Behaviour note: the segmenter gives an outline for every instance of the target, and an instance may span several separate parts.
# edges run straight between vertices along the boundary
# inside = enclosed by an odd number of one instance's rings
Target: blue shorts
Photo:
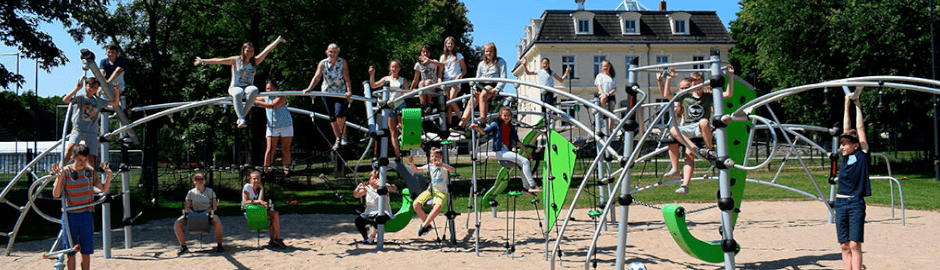
[[[84,141],[89,150],[89,154],[93,156],[98,156],[99,154],[100,144],[97,135],[88,133],[74,131],[67,135],[69,144],[78,144],[82,141]]]
[[[836,198],[835,205],[835,221],[837,232],[838,242],[841,243],[851,241],[862,243],[864,238],[864,226],[866,214],[866,206],[863,198],[854,197],[850,198]]]
[[[406,108],[405,103],[402,103],[402,104],[391,110],[391,115],[390,113],[389,117],[397,117],[402,116],[402,110]]]
[[[77,213],[68,213],[68,221],[71,237],[74,241],[80,245],[82,254],[93,254],[94,248],[94,230],[95,228],[93,212],[89,211]],[[67,237],[63,236],[63,248],[67,249],[72,246],[69,242]],[[67,256],[74,256],[76,252],[69,252]],[[65,218],[65,213],[63,213],[63,221]],[[64,224],[61,229],[65,229]]]
[[[326,106],[328,113],[327,113],[329,117],[331,122],[337,120],[337,118],[345,118],[345,110],[347,106],[347,101],[345,98],[327,97],[322,97],[323,102]]]

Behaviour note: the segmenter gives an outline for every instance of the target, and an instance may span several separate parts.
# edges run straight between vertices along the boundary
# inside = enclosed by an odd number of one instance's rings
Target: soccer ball
[[[634,263],[630,264],[628,269],[631,270],[647,270],[646,266],[642,263],[638,262],[632,262]]]

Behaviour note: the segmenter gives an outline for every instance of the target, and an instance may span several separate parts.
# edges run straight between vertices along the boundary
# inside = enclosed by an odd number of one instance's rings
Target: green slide
[[[511,171],[503,166],[498,172],[496,180],[493,185],[484,195],[480,201],[481,207],[486,203],[488,204],[492,197],[502,192],[508,184],[508,180],[511,175]],[[533,129],[528,132],[522,140],[524,145],[531,145],[539,135],[539,131],[537,129],[542,127],[544,124],[544,119],[540,119],[535,125]],[[525,152],[521,148],[516,152],[521,155],[525,155]]]
[[[680,216],[675,213],[682,206],[666,205],[663,209],[663,213],[667,227],[679,246],[689,255],[707,262],[722,262],[724,258],[720,245],[720,241],[708,242],[697,239],[689,233],[684,216]],[[750,128],[750,122],[732,122],[726,129],[728,143],[729,157],[734,160],[736,164],[742,164],[747,147],[747,140]],[[734,207],[732,213],[732,225],[736,222],[738,210],[741,204],[744,192],[746,180],[746,171],[733,168],[729,170],[732,198],[734,202]],[[735,80],[734,85],[735,91],[733,96],[724,100],[726,104],[725,113],[736,111],[742,105],[756,97],[756,93],[741,81]]]
[[[547,161],[544,169],[543,186],[545,213],[549,230],[552,228],[563,205],[573,178],[572,174],[576,159],[576,154],[574,151],[574,145],[565,138],[555,131],[551,130],[549,136],[549,147],[546,149],[551,167],[551,174],[555,178],[549,181],[549,170]]]
[[[395,215],[394,219],[387,221],[385,228],[385,232],[397,232],[401,230],[406,227],[411,220],[415,213],[415,212],[412,206],[413,202],[412,198],[410,196],[410,191],[407,187],[401,191],[403,201],[400,209]]]

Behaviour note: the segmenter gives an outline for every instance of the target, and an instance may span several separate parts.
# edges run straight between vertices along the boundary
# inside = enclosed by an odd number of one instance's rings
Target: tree
[[[38,60],[42,69],[48,71],[53,67],[62,65],[69,60],[52,40],[50,35],[38,29],[39,23],[57,21],[69,28],[72,24],[71,18],[73,14],[84,9],[89,1],[57,1],[25,0],[0,1],[0,37],[5,45],[16,48],[23,53],[25,58]],[[0,63],[0,87],[8,88],[10,83],[23,84],[23,77],[10,71],[4,65]]]
[[[928,4],[926,0],[898,1],[851,1],[743,0],[737,19],[730,24],[731,34],[737,43],[731,52],[731,61],[741,65],[743,74],[756,74],[761,88],[775,90],[840,78],[877,75],[893,75],[929,78],[931,70]],[[930,113],[929,95],[919,92],[884,88],[883,109],[878,108],[879,99],[878,90],[869,88],[869,94],[862,95],[862,102],[872,135],[888,129],[913,137],[930,129]],[[811,91],[781,100],[785,121],[823,126],[830,126],[841,120],[843,89],[829,89],[827,97],[823,91]],[[911,144],[924,141],[923,137],[904,140]],[[829,105],[823,105],[823,99],[828,99]]]

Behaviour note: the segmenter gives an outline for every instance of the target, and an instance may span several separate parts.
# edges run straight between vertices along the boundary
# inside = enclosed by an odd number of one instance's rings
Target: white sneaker
[[[332,147],[332,151],[333,150],[335,151],[339,149],[341,141],[340,140],[336,140],[338,141],[335,141]]]
[[[244,119],[238,119],[236,123],[237,123],[237,128],[242,129],[247,127],[246,122]]]
[[[347,146],[348,144],[348,142],[345,136],[343,136],[340,143],[341,143],[341,146]]]
[[[689,187],[685,185],[681,185],[678,189],[675,190],[675,194],[676,193],[684,195],[688,195],[689,193]]]
[[[673,168],[669,171],[667,172],[662,176],[665,178],[680,179],[682,178],[682,174],[678,172],[675,168]]]

